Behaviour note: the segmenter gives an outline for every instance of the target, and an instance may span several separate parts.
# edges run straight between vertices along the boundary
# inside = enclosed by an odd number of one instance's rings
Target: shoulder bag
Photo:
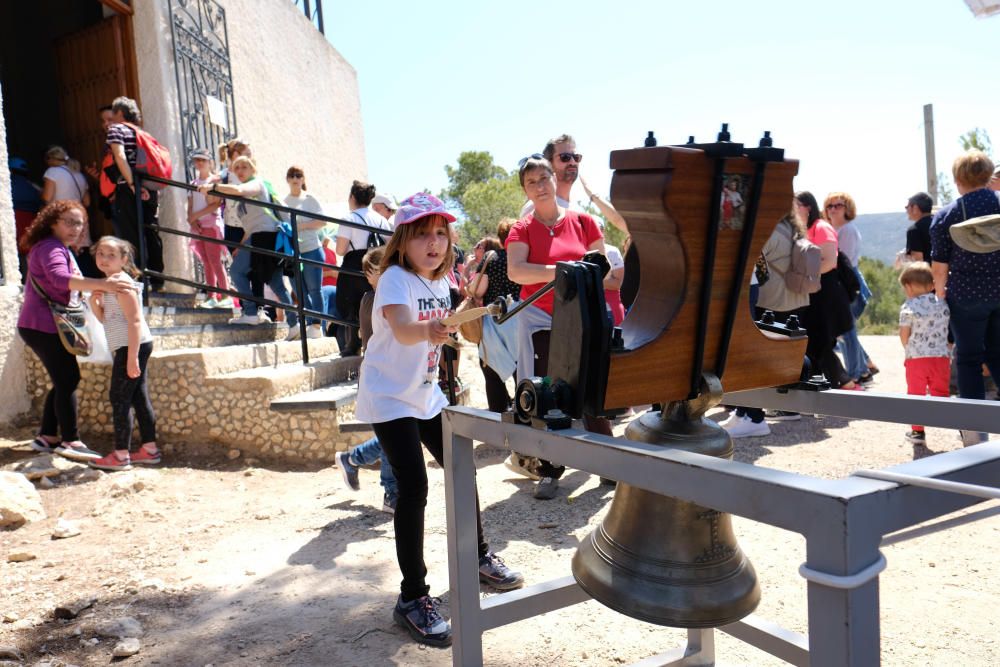
[[[71,354],[78,356],[86,356],[92,353],[92,342],[87,327],[85,306],[81,303],[76,305],[64,305],[51,300],[37,282],[33,276],[29,276],[32,285],[37,294],[45,301],[53,317],[57,329],[57,333],[65,349]]]
[[[479,285],[489,263],[496,255],[495,251],[491,251],[484,256],[483,260],[471,289],[472,295],[466,296],[456,309],[456,314],[472,308],[479,307],[483,305],[481,300],[473,295],[478,291]],[[481,317],[476,319],[459,324],[459,331],[468,342],[478,345],[482,339],[483,327]]]

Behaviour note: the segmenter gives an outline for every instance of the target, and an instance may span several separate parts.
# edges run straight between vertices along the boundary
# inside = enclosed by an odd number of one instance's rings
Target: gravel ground
[[[1,535],[0,646],[17,646],[28,664],[105,665],[118,639],[107,637],[101,623],[127,616],[142,624],[141,652],[123,661],[137,665],[451,665],[451,651],[417,646],[391,621],[391,609],[399,582],[390,517],[382,512],[377,472],[362,471],[362,491],[347,491],[337,469],[258,467],[222,456],[214,460],[167,461],[162,469],[110,474],[87,480],[69,471],[40,493],[49,518]],[[999,565],[1000,518],[994,517],[882,548],[890,566],[880,577],[882,660],[885,665],[1000,665],[996,594],[991,583]],[[546,503],[530,498],[531,482],[513,475],[500,464],[507,452],[484,444],[477,447],[478,480],[486,530],[493,546],[532,583],[567,575],[574,549],[600,523],[613,492],[588,473],[568,471],[557,499]],[[654,626],[622,616],[592,601],[486,633],[484,642],[487,665],[625,665],[684,643],[685,631]],[[880,468],[912,459],[912,448],[902,439],[907,426],[844,419],[804,417],[801,421],[774,424],[771,436],[737,442],[738,460],[824,478],[840,478],[859,468]],[[806,583],[796,574],[806,546],[800,536],[735,517],[739,542],[758,572],[763,594],[757,614],[798,632],[806,632]],[[443,472],[431,467],[425,550],[432,593],[448,598]],[[903,392],[902,351],[894,337],[861,337],[879,367],[878,391]],[[776,666],[781,662],[720,633],[715,643],[721,664]],[[26,457],[27,430],[0,440],[0,464]],[[91,595],[97,602],[73,620],[55,620],[53,608]],[[955,432],[929,428],[929,446],[934,453],[961,448]],[[81,535],[56,541],[50,536],[59,517],[80,522]],[[478,368],[467,357],[461,374],[474,385],[474,404],[485,405]],[[36,556],[33,561],[10,563],[7,556],[20,551]]]

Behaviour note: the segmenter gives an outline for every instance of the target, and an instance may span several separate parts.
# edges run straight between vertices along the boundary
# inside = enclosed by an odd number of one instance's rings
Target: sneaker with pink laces
[[[130,454],[130,459],[132,464],[155,465],[161,463],[161,453],[159,449],[154,453],[149,453],[147,449],[141,446],[137,451]]]
[[[110,471],[131,470],[130,458],[121,459],[112,452],[105,456],[98,459],[88,461],[88,465],[93,468]]]

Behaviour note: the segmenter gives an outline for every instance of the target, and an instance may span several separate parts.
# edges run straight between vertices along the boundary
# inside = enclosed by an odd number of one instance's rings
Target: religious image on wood
[[[749,182],[747,178],[738,174],[727,174],[723,176],[724,185],[720,202],[721,214],[719,220],[719,230],[743,230],[745,215],[745,204],[748,199]]]

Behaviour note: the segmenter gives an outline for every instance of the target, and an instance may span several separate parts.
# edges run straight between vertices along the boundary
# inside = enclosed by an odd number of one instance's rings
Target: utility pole
[[[933,104],[925,104],[923,108],[925,139],[925,147],[927,178],[927,190],[936,206],[938,202],[938,186],[934,139],[933,108]]]

